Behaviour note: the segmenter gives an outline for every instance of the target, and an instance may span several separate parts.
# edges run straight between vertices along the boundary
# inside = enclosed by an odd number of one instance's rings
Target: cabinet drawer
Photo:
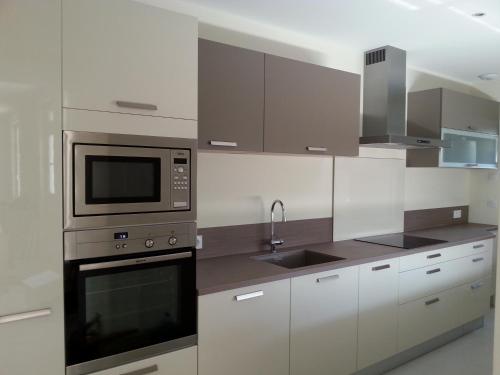
[[[436,250],[424,252],[412,255],[406,256],[400,258],[400,272],[403,272],[411,270],[425,267],[444,262],[463,256],[461,251],[460,246],[454,246],[452,247],[444,248]]]
[[[450,290],[401,305],[399,309],[399,320],[398,347],[399,351],[403,351],[448,331],[460,325],[459,310],[460,288],[455,288]]]
[[[459,246],[461,247],[460,252],[462,256],[467,256],[484,252],[492,251],[493,243],[493,239],[487,239],[489,240],[478,241],[466,244]]]
[[[197,346],[192,347],[180,350],[154,357],[120,366],[94,373],[91,375],[178,375],[197,375]]]
[[[463,324],[479,318],[488,312],[490,304],[490,297],[491,279],[487,278],[466,284],[460,287],[460,300],[459,298],[460,306],[459,311],[460,323]]]
[[[462,262],[461,267],[459,271],[461,275],[462,284],[469,282],[473,282],[477,280],[483,279],[491,276],[492,270],[492,255],[491,250],[487,252],[480,253],[463,258],[462,257]]]

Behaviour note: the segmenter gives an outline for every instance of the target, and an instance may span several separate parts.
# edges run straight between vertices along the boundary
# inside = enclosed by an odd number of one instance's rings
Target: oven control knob
[[[155,243],[154,240],[150,239],[148,239],[145,241],[145,245],[147,248],[151,248],[153,247]]]
[[[168,240],[169,244],[172,246],[176,245],[177,243],[177,238],[175,236],[171,236]]]

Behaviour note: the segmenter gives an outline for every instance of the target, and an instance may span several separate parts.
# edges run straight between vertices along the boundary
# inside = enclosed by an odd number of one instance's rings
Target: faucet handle
[[[286,242],[282,239],[275,239],[271,241],[271,245],[282,245]]]

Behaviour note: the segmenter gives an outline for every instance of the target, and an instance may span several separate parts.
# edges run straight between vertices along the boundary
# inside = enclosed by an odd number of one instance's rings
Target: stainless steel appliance
[[[448,241],[415,236],[409,235],[402,233],[395,233],[391,234],[383,235],[367,237],[356,239],[356,241],[365,242],[382,245],[400,248],[409,250],[412,249],[444,243]]]
[[[197,341],[197,328],[195,240],[195,222],[80,231],[64,232],[64,260],[66,355],[66,375],[82,375],[186,347],[195,345]]]
[[[360,144],[364,146],[384,148],[410,149],[415,148],[431,148],[448,147],[448,143],[440,139],[430,138],[419,134],[412,136],[407,136],[406,126],[406,51],[390,46],[379,48],[365,52],[363,95],[363,128]]]
[[[64,131],[64,199],[65,209],[64,226],[65,230],[187,221],[193,221],[196,217],[195,191],[196,167],[196,140],[188,139],[114,134]]]

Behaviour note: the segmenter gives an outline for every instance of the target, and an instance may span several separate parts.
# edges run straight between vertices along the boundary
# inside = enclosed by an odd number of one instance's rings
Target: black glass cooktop
[[[448,242],[447,241],[428,238],[413,236],[402,233],[391,234],[367,237],[356,239],[358,241],[388,246],[400,248],[405,249],[414,249],[426,246],[434,245],[444,243]]]

